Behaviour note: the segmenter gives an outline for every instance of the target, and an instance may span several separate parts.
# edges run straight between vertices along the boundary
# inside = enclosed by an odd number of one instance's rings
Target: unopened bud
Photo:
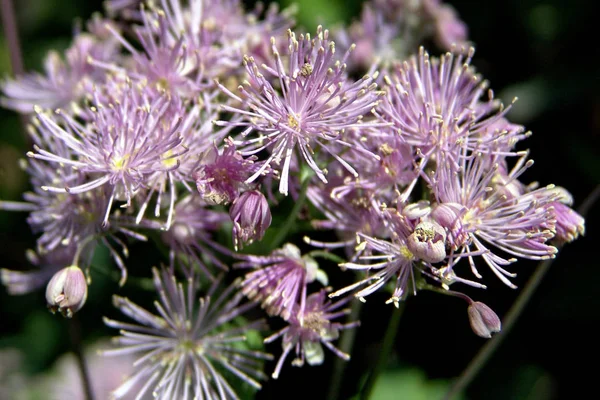
[[[65,317],[70,318],[84,305],[87,297],[87,285],[86,278],[82,270],[78,266],[72,265],[57,272],[52,278],[48,284],[46,290],[46,298],[48,307],[53,314],[58,310]]]
[[[272,219],[267,199],[260,191],[255,190],[251,190],[241,194],[233,203],[229,211],[231,219],[233,222],[233,232],[234,246],[237,250],[245,244],[250,244],[256,240],[261,240],[270,224]]]
[[[501,321],[495,312],[489,307],[483,303],[479,302],[472,302],[468,308],[468,314],[471,327],[474,333],[483,338],[491,338],[492,333],[496,333],[501,331]]]
[[[423,221],[416,226],[413,232],[407,239],[407,247],[416,257],[424,261],[434,263],[442,261],[446,256],[445,242],[446,238],[445,230],[438,223],[427,221]]]

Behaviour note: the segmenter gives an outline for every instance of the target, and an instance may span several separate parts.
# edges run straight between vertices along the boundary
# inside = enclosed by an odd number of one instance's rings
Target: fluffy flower
[[[66,113],[59,111],[63,121],[37,107],[36,112],[40,135],[55,138],[68,148],[72,156],[70,157],[37,147],[27,156],[62,166],[66,165],[86,175],[86,180],[72,185],[68,182],[49,182],[41,189],[59,193],[79,194],[105,186],[109,188],[109,198],[105,213],[104,222],[106,226],[112,204],[115,199],[125,200],[129,207],[132,199],[140,189],[148,187],[155,181],[157,172],[167,175],[178,167],[177,156],[188,151],[181,144],[183,139],[177,134],[183,111],[180,104],[165,95],[154,95],[143,87],[115,81],[113,86],[104,89],[111,100],[108,104],[102,102],[96,93],[92,124],[83,125]],[[176,197],[172,196],[171,211]]]
[[[215,295],[216,284],[212,286],[207,295],[198,301],[196,283],[191,277],[185,286],[166,270],[159,271],[154,269],[154,280],[160,301],[155,303],[158,314],[154,314],[124,298],[115,295],[114,303],[122,312],[140,324],[134,324],[121,322],[105,318],[106,325],[121,330],[121,335],[115,338],[118,348],[104,351],[104,355],[116,355],[139,354],[139,358],[134,362],[136,372],[112,393],[115,398],[122,399],[136,383],[143,382],[143,388],[137,393],[140,397],[151,391],[159,399],[189,399],[194,398],[217,399],[233,399],[238,398],[234,390],[218,370],[227,371],[255,388],[262,387],[258,381],[264,377],[259,368],[262,360],[271,358],[266,353],[242,349],[239,344],[245,341],[244,333],[261,325],[262,321],[236,326],[232,322],[254,305],[240,303],[244,296],[239,292],[229,299],[235,290],[233,284],[219,295]]]
[[[306,296],[307,284],[317,280],[323,284],[327,284],[327,277],[323,271],[319,269],[317,262],[308,256],[301,256],[300,250],[292,244],[287,243],[283,248],[276,250],[269,256],[245,256],[245,261],[238,263],[239,267],[263,267],[247,273],[240,285],[242,293],[254,301],[259,302],[269,315],[278,315],[287,320],[292,315],[296,302],[300,304],[301,313],[304,309]]]
[[[334,303],[327,300],[327,290],[323,289],[310,295],[306,300],[306,304],[303,310],[296,309],[285,328],[265,339],[265,343],[270,343],[282,337],[283,352],[279,359],[272,375],[274,379],[278,378],[285,360],[293,349],[297,355],[291,364],[295,366],[303,366],[306,361],[310,366],[323,364],[324,359],[323,346],[327,347],[337,356],[347,361],[351,357],[338,349],[331,343],[339,337],[340,331],[358,326],[359,322],[342,323],[333,321],[350,313],[350,309],[341,309],[351,298],[346,298]]]
[[[265,163],[246,182],[252,182],[273,164],[281,165],[279,191],[287,196],[289,174],[294,151],[298,152],[304,160],[322,181],[326,182],[325,172],[317,163],[313,152],[320,148],[337,160],[356,176],[356,171],[338,155],[340,148],[348,147],[358,151],[365,151],[357,141],[347,142],[345,136],[346,130],[361,129],[370,125],[362,122],[364,115],[369,114],[376,105],[381,92],[376,91],[377,86],[369,75],[356,82],[351,82],[346,79],[344,62],[349,52],[342,57],[341,61],[336,59],[334,43],[329,40],[329,32],[319,27],[315,38],[303,34],[298,37],[288,30],[287,67],[281,57],[274,38],[272,40],[272,52],[274,60],[274,68],[263,64],[260,68],[252,57],[245,57],[244,62],[249,80],[239,87],[241,98],[220,84],[221,89],[234,100],[240,103],[240,107],[222,106],[225,110],[245,116],[241,121],[217,121],[218,124],[245,127],[240,143],[243,155],[255,154],[267,148],[271,151]],[[245,138],[251,131],[257,131],[258,137],[251,139]],[[280,87],[281,93],[274,88],[274,84]]]
[[[494,179],[500,171],[500,159],[479,153],[468,154],[463,150],[458,166],[448,160],[440,160],[432,184],[433,192],[438,203],[432,212],[432,218],[448,230],[448,237],[452,250],[450,268],[462,257],[468,258],[474,275],[481,279],[473,260],[473,256],[481,256],[495,274],[508,286],[514,287],[507,277],[514,277],[513,273],[508,272],[504,267],[516,261],[516,258],[506,258],[491,251],[488,246],[493,246],[513,256],[537,260],[552,258],[557,251],[555,247],[545,243],[555,235],[555,217],[548,207],[557,197],[553,185],[532,191],[520,193],[505,188],[518,178],[534,162],[523,156],[507,176],[501,179]]]

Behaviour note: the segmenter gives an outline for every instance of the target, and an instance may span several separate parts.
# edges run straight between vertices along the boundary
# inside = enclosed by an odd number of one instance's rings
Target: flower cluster
[[[470,323],[477,336],[488,337],[501,329],[500,318],[487,306],[455,291],[463,284],[485,289],[483,265],[510,288],[518,259],[544,260],[556,256],[558,245],[584,234],[584,219],[572,209],[573,199],[564,188],[523,183],[522,174],[533,165],[528,151],[516,149],[531,133],[508,119],[507,111],[472,65],[475,50],[468,45],[467,30],[452,8],[436,0],[417,2],[374,0],[366,3],[360,20],[347,27],[329,31],[319,25],[315,34],[296,32],[291,11],[270,7],[246,11],[239,0],[162,0],[158,1],[108,0],[108,18],[95,17],[62,56],[52,52],[46,60],[44,73],[29,74],[1,82],[2,105],[29,116],[28,132],[33,146],[23,164],[33,186],[22,202],[0,201],[0,209],[29,212],[28,223],[39,238],[29,257],[40,271],[26,272],[2,269],[2,281],[12,294],[26,293],[47,284],[46,295],[50,309],[70,317],[84,306],[98,248],[106,249],[120,270],[119,284],[125,285],[130,267],[141,275],[149,273],[128,260],[130,245],[139,243],[165,266],[152,272],[158,299],[155,314],[123,297],[114,296],[114,305],[137,324],[105,319],[106,324],[121,331],[108,355],[138,354],[133,374],[113,393],[115,397],[154,395],[159,398],[237,398],[236,389],[225,378],[231,376],[259,389],[263,365],[272,355],[245,346],[248,333],[267,324],[247,322],[243,314],[256,304],[285,327],[263,339],[266,344],[282,338],[282,351],[271,377],[278,378],[291,351],[294,366],[322,364],[326,347],[343,360],[350,357],[333,343],[344,330],[359,326],[359,321],[344,322],[350,302],[365,301],[374,291],[385,291],[394,306],[428,288],[467,299]],[[328,260],[354,277],[354,283],[345,286],[328,280]],[[444,53],[434,57],[421,45],[431,38]],[[325,229],[335,238],[325,242],[315,233]],[[211,287],[203,298],[197,292],[205,283]],[[225,279],[232,283],[221,292],[217,284]],[[305,243],[292,243],[299,232]]]

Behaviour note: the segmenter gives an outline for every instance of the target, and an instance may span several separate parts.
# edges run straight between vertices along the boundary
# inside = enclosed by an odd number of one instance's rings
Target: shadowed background
[[[473,63],[497,94],[508,103],[515,95],[520,98],[508,116],[512,122],[524,124],[534,135],[519,147],[530,148],[535,164],[521,179],[566,187],[573,195],[577,206],[600,180],[600,91],[598,75],[598,45],[586,43],[595,37],[596,12],[591,1],[577,0],[474,2],[456,0],[449,2],[469,28],[469,35],[477,50]],[[596,206],[588,214],[586,236],[564,248],[513,330],[467,391],[464,397],[476,399],[543,399],[576,398],[595,388],[594,367],[584,367],[584,361],[594,362],[590,355],[593,350],[598,351],[593,331],[600,321],[600,298],[597,294],[600,271],[595,257],[599,212]],[[408,301],[398,329],[393,352],[373,396],[377,399],[431,399],[443,394],[450,379],[459,375],[484,342],[470,331],[464,301],[431,293],[421,293]],[[0,348],[17,347],[23,352],[22,371],[33,374],[48,370],[69,345],[63,319],[46,312],[43,293],[11,297],[0,287]],[[70,42],[76,18],[84,20],[102,8],[101,1],[63,0],[15,0],[26,70],[39,70],[45,54],[51,49],[64,49]],[[371,296],[362,311],[362,324],[357,333],[357,346],[347,367],[339,398],[351,398],[378,350],[391,312],[391,306],[384,306],[385,294]],[[19,200],[22,192],[27,189],[27,178],[16,164],[28,149],[20,129],[18,116],[0,108],[0,199]],[[292,392],[317,399],[326,397],[333,357],[329,353],[323,366],[299,369],[285,368],[279,380],[266,383],[258,398],[279,398]],[[24,250],[33,247],[34,241],[23,214],[0,212],[0,268],[27,269]],[[302,0],[299,4],[298,22],[312,32],[317,22],[329,27],[333,22],[350,21],[360,13],[360,1],[336,1]],[[110,294],[119,290],[114,282],[99,277],[90,288],[89,300],[81,314],[87,341],[116,333],[103,327],[100,317],[110,311]],[[488,291],[464,290],[468,295],[489,305],[502,317],[519,293],[504,286],[489,273],[484,273]],[[514,268],[518,273],[517,284],[522,287],[535,268],[536,263],[520,261]],[[4,37],[0,35],[0,77],[10,74],[9,56]],[[278,344],[270,350],[280,352]]]

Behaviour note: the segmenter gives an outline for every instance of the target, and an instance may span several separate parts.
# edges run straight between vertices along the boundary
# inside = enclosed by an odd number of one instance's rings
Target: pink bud
[[[472,302],[468,308],[468,314],[471,327],[474,333],[483,338],[491,338],[492,333],[496,333],[501,331],[501,321],[495,312],[488,306],[481,302]]]
[[[70,318],[84,305],[87,297],[87,285],[86,278],[82,270],[77,266],[73,265],[62,269],[53,276],[47,286],[46,291],[46,298],[48,307],[53,314],[58,310],[65,317]]]
[[[240,248],[245,244],[250,244],[257,240],[261,240],[271,223],[271,215],[267,199],[259,190],[252,190],[243,193],[234,201],[229,211],[233,224],[233,232],[234,246],[237,251]]]

